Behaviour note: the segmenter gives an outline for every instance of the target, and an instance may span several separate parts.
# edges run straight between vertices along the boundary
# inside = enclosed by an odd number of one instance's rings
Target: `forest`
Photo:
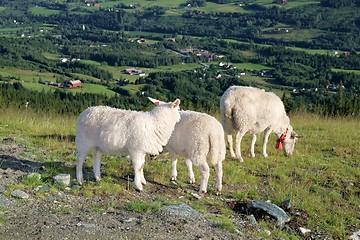
[[[97,8],[90,6],[84,7],[84,1],[0,1],[0,102],[3,107],[24,107],[24,102],[35,103],[28,105],[36,111],[45,111],[66,114],[77,114],[88,106],[102,104],[123,108],[142,109],[148,105],[147,95],[168,100],[177,97],[184,99],[183,108],[213,113],[217,112],[220,96],[230,85],[244,85],[255,86],[280,92],[288,111],[306,111],[324,115],[358,116],[360,111],[360,56],[359,5],[357,1],[347,0],[332,1],[327,0],[290,7],[281,3],[269,1],[269,5],[263,5],[255,1],[241,1],[242,8],[238,10],[239,1],[187,1],[175,7],[154,6],[134,9],[117,1],[96,1],[103,6]],[[49,92],[32,90],[23,86],[24,77],[4,71],[10,68],[51,74],[58,83],[71,79],[102,85],[118,94],[114,96],[85,93],[72,93],[60,88]],[[121,70],[128,67],[151,69],[147,75],[130,82],[126,77],[114,74],[109,68]],[[216,12],[205,9],[210,3],[222,6],[227,4],[232,11]],[[177,70],[176,65],[200,65],[191,69]],[[242,66],[246,64],[264,67],[260,70]],[[45,80],[34,76],[32,82]],[[128,90],[131,85],[137,86],[136,90]],[[59,61],[65,57],[74,61]],[[220,67],[225,62],[228,68]],[[163,71],[164,66],[171,71]],[[292,0],[287,5],[298,1]]]

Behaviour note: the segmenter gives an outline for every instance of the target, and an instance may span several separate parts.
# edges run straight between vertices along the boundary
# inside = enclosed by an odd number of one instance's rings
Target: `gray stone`
[[[253,225],[257,225],[257,222],[254,216],[255,215],[250,215],[246,217],[250,220],[250,224]]]
[[[5,200],[0,200],[0,206],[1,206],[5,207],[10,205],[9,201]]]
[[[59,174],[54,177],[54,179],[55,183],[59,186],[62,187],[66,187],[70,185],[70,174]]]
[[[7,189],[3,186],[0,186],[0,193],[4,193],[6,190]]]
[[[261,209],[265,211],[270,215],[277,219],[277,226],[283,226],[285,223],[290,221],[291,219],[289,215],[282,209],[276,205],[274,204],[263,201],[252,201],[254,202],[249,202],[247,205],[248,208],[254,208]]]
[[[29,198],[29,195],[23,191],[19,190],[13,190],[11,193],[12,196],[18,198],[22,199],[26,199]]]
[[[360,230],[358,230],[358,231],[353,233],[349,238],[349,239],[354,240],[360,240]]]
[[[199,218],[202,214],[192,208],[186,204],[178,204],[174,205],[168,205],[162,208],[161,213],[163,215],[174,217],[179,217],[186,218],[190,219]]]
[[[36,172],[33,172],[28,174],[27,173],[26,178],[31,179],[35,178],[36,179],[40,180],[41,178],[41,174]]]

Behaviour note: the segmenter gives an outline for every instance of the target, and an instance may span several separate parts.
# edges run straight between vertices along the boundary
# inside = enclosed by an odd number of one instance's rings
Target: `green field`
[[[269,38],[280,39],[286,41],[310,41],[321,35],[324,32],[320,30],[306,29],[300,29],[300,30],[284,27],[281,28],[284,29],[284,30],[276,31],[274,30],[278,27],[273,27],[275,28],[265,29],[262,31],[269,31],[273,30],[273,32],[271,33],[265,33],[261,34],[262,39],[263,38]],[[286,29],[289,32],[285,32],[285,30]]]
[[[60,10],[55,10],[42,7],[36,6],[38,7],[33,7],[28,10],[33,14],[36,15],[46,16],[55,15],[61,12]]]

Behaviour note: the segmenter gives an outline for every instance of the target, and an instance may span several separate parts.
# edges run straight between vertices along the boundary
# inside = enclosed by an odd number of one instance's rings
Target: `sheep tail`
[[[226,103],[221,102],[220,110],[221,122],[223,126],[224,130],[227,134],[231,134],[234,129],[233,123],[234,124],[233,108]]]
[[[209,153],[209,160],[212,165],[214,165],[224,160],[225,158],[226,151],[226,147],[225,143],[224,136],[223,132],[221,130],[222,134],[218,135],[219,134],[210,134],[209,137],[209,148],[210,146]]]

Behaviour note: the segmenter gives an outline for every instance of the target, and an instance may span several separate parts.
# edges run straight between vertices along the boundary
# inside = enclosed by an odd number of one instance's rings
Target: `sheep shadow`
[[[51,134],[47,135],[37,135],[36,137],[44,139],[52,139],[60,141],[76,142],[75,141],[75,135],[70,134],[66,135],[56,134]]]
[[[25,173],[36,172],[40,171],[43,167],[43,163],[41,163],[24,159],[20,159],[13,156],[7,155],[0,155],[0,168],[4,170],[8,169],[12,169],[14,171],[20,171]]]

